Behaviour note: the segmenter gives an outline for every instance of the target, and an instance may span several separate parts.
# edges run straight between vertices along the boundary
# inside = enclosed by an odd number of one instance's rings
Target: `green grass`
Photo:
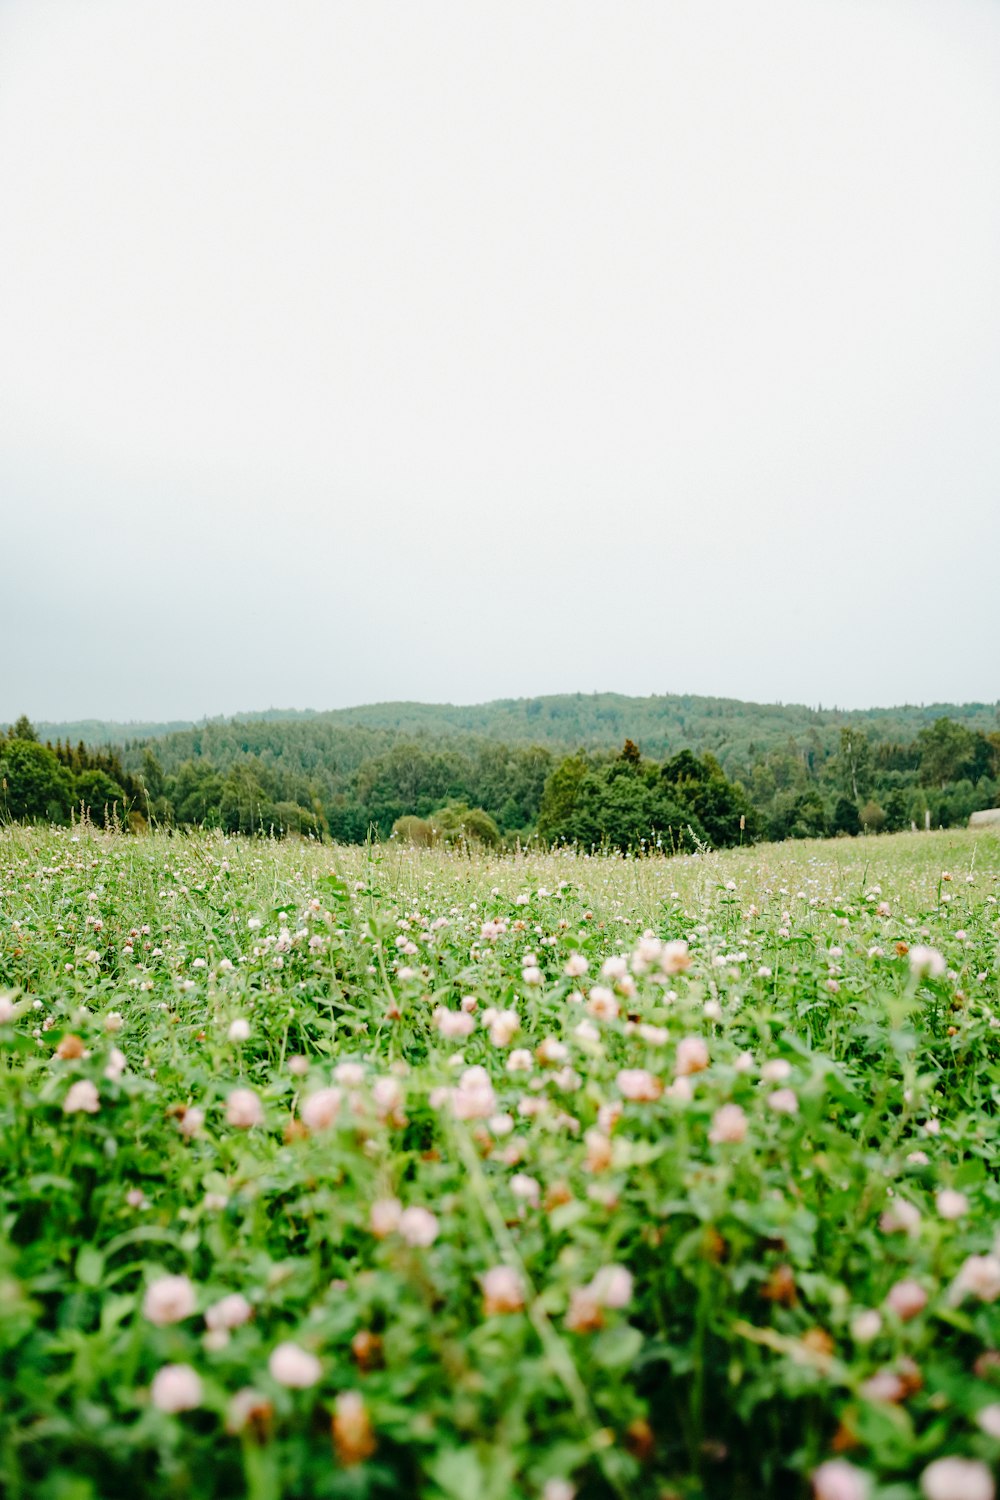
[[[465,856],[440,851],[21,829],[0,837],[0,1046],[0,1494],[42,1500],[124,1497],[426,1497],[430,1500],[713,1497],[809,1494],[812,1474],[835,1455],[853,1468],[838,1478],[885,1500],[915,1497],[928,1464],[950,1454],[994,1466],[1000,1455],[1000,1290],[998,1184],[1000,840],[964,832],[767,846],[690,859]],[[658,942],[687,942],[691,966],[664,974]],[[209,1329],[204,1312],[238,1292],[231,1330]],[[944,973],[914,970],[915,945],[942,954]],[[181,1277],[173,1322],[160,1314],[166,1275]]]

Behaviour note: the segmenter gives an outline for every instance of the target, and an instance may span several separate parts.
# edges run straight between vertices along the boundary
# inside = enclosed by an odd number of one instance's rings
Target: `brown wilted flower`
[[[843,1416],[829,1446],[834,1453],[841,1453],[856,1450],[860,1445],[857,1435],[851,1424],[850,1414]]]
[[[608,1169],[612,1162],[612,1146],[609,1137],[603,1132],[592,1127],[585,1133],[584,1140],[586,1148],[585,1162],[587,1171],[593,1173],[599,1173]]]
[[[560,1180],[550,1184],[546,1191],[544,1205],[546,1211],[550,1212],[556,1208],[572,1201],[574,1195],[568,1184]]]
[[[923,1386],[923,1376],[915,1361],[905,1355],[897,1362],[896,1369],[899,1378],[902,1384],[904,1398],[919,1392]]]
[[[715,1264],[720,1264],[725,1258],[728,1252],[728,1245],[724,1238],[714,1226],[708,1225],[705,1229],[702,1240],[702,1250],[705,1258]]]
[[[566,1317],[566,1327],[574,1332],[593,1332],[603,1327],[603,1311],[600,1301],[592,1288],[588,1286],[575,1289],[571,1294],[570,1304]]]
[[[382,1366],[382,1338],[369,1330],[361,1329],[351,1339],[351,1348],[352,1354],[360,1370],[367,1371]]]
[[[250,1387],[245,1387],[235,1393],[228,1406],[225,1429],[233,1436],[246,1431],[260,1444],[266,1442],[270,1434],[270,1426],[273,1413],[272,1403],[265,1395]]]
[[[70,1033],[64,1036],[56,1050],[56,1056],[64,1060],[69,1060],[81,1057],[85,1051],[82,1039],[78,1035]]]
[[[361,1463],[374,1454],[377,1446],[371,1423],[361,1393],[349,1390],[337,1396],[332,1421],[332,1438],[337,1457],[340,1463],[347,1467]]]
[[[794,1307],[797,1303],[797,1290],[793,1270],[788,1264],[781,1264],[773,1269],[762,1288],[761,1295],[767,1300],[786,1307]]]
[[[655,1449],[655,1437],[652,1427],[644,1418],[637,1418],[630,1423],[626,1431],[624,1442],[628,1452],[641,1462],[648,1461],[652,1456]]]
[[[818,1355],[831,1356],[835,1351],[835,1342],[829,1333],[821,1327],[814,1327],[807,1330],[802,1336],[801,1342],[807,1348]]]

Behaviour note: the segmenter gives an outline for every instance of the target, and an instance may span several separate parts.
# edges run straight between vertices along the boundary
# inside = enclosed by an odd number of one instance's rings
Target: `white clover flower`
[[[402,1205],[397,1198],[378,1199],[371,1205],[369,1221],[372,1233],[378,1238],[382,1239],[397,1231],[402,1213]]]
[[[967,1295],[973,1295],[983,1302],[994,1303],[1000,1296],[1000,1259],[995,1255],[972,1255],[967,1258],[960,1269],[953,1286],[953,1295],[959,1299]]]
[[[869,1343],[876,1338],[882,1329],[883,1323],[880,1313],[875,1309],[868,1308],[858,1313],[852,1321],[850,1326],[852,1337],[856,1343],[863,1345]]]
[[[678,1043],[675,1062],[675,1072],[677,1076],[687,1076],[707,1069],[710,1061],[708,1047],[704,1039],[698,1036],[690,1036],[684,1038]]]
[[[205,1119],[204,1111],[194,1105],[185,1109],[178,1121],[181,1134],[187,1138],[193,1137],[204,1125]]]
[[[889,1234],[898,1233],[915,1234],[919,1229],[922,1219],[921,1213],[914,1204],[903,1198],[896,1198],[882,1214],[879,1221],[881,1232]]]
[[[919,1283],[909,1278],[894,1283],[885,1299],[887,1307],[903,1321],[908,1321],[923,1311],[928,1301],[927,1293]]]
[[[404,1100],[404,1092],[401,1084],[397,1078],[390,1076],[380,1076],[375,1079],[372,1085],[372,1099],[378,1116],[382,1119],[398,1119]]]
[[[143,1303],[143,1314],[152,1323],[163,1326],[182,1321],[194,1313],[196,1305],[195,1288],[186,1275],[166,1275],[150,1283],[146,1291]]]
[[[599,1270],[592,1279],[590,1289],[599,1304],[608,1309],[622,1309],[630,1303],[633,1293],[633,1277],[626,1267],[619,1265],[606,1265]]]
[[[241,1293],[231,1293],[209,1307],[205,1313],[205,1323],[211,1331],[231,1330],[247,1322],[252,1316],[253,1309],[247,1299]]]
[[[477,1066],[466,1069],[462,1074],[458,1086],[452,1091],[452,1109],[456,1118],[464,1120],[488,1118],[497,1112],[497,1101],[489,1076],[484,1068]]]
[[[1000,1403],[991,1403],[977,1412],[976,1421],[981,1430],[995,1440],[1000,1440]]]
[[[570,1481],[562,1477],[552,1477],[547,1480],[542,1490],[542,1500],[575,1500],[577,1489]]]
[[[109,1053],[108,1062],[104,1070],[104,1076],[108,1081],[117,1082],[127,1067],[127,1060],[124,1054],[116,1047],[112,1047]]]
[[[844,1459],[832,1459],[822,1464],[811,1474],[814,1500],[866,1500],[870,1493],[870,1480],[866,1473]]]
[[[364,1067],[360,1062],[346,1061],[337,1065],[334,1070],[334,1077],[337,1082],[346,1087],[356,1087],[362,1084],[364,1080]]]
[[[499,1012],[488,1010],[483,1014],[483,1023],[488,1026],[491,1043],[497,1047],[505,1047],[510,1044],[520,1027],[520,1020],[515,1010],[505,1010]]]
[[[463,1010],[455,1011],[439,1006],[434,1013],[434,1022],[441,1035],[447,1039],[456,1039],[469,1036],[475,1028],[474,1017]]]
[[[331,1086],[318,1089],[306,1096],[301,1107],[301,1116],[303,1124],[311,1131],[327,1130],[335,1123],[342,1101],[341,1089]]]
[[[709,1139],[713,1144],[734,1143],[742,1142],[745,1138],[748,1126],[747,1116],[741,1106],[733,1102],[720,1107],[714,1114],[709,1132]]]
[[[515,1197],[522,1199],[533,1207],[538,1207],[540,1200],[540,1184],[536,1179],[526,1174],[518,1173],[513,1176],[510,1183],[511,1190]]]
[[[482,1284],[484,1299],[484,1311],[487,1316],[513,1313],[521,1310],[525,1304],[524,1287],[520,1276],[517,1271],[507,1266],[499,1265],[489,1269],[482,1277]]]
[[[398,1224],[398,1232],[407,1244],[415,1248],[426,1248],[433,1244],[439,1232],[438,1220],[435,1215],[425,1208],[418,1206],[412,1206],[402,1211]]]
[[[98,1091],[94,1083],[89,1080],[78,1080],[71,1085],[63,1103],[63,1109],[66,1114],[78,1113],[83,1112],[93,1114],[98,1112],[100,1103]]]
[[[663,1090],[662,1082],[646,1069],[626,1069],[620,1071],[616,1078],[617,1087],[624,1098],[637,1102],[652,1102],[659,1098]]]
[[[226,1119],[228,1124],[238,1129],[249,1129],[262,1124],[264,1120],[264,1112],[260,1099],[253,1090],[246,1088],[236,1088],[226,1098]]]
[[[199,1407],[202,1400],[202,1384],[199,1376],[191,1366],[186,1364],[172,1364],[161,1367],[154,1378],[150,1390],[152,1404],[165,1413],[176,1414]]]
[[[611,989],[605,986],[596,985],[591,988],[586,1004],[586,1008],[591,1015],[600,1020],[609,1021],[616,1019],[619,1014],[619,1005]]]
[[[912,973],[918,976],[925,976],[931,978],[940,978],[945,974],[947,967],[944,957],[937,949],[925,945],[917,944],[910,948],[908,956],[909,964]]]
[[[995,1500],[995,1487],[993,1477],[988,1467],[980,1461],[955,1456],[941,1458],[931,1463],[923,1472],[920,1479],[921,1491],[926,1500]]]
[[[293,1341],[280,1343],[272,1352],[268,1364],[271,1376],[277,1383],[292,1389],[304,1389],[314,1385],[321,1379],[322,1367],[318,1358]]]
[[[692,962],[687,941],[681,940],[673,940],[663,944],[659,957],[659,962],[661,970],[665,975],[672,976],[683,972],[690,967]]]

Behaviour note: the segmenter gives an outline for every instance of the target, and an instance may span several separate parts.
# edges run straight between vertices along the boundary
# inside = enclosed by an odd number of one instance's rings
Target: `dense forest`
[[[489,842],[541,839],[626,848],[720,846],[741,841],[962,824],[974,810],[995,805],[1000,795],[1000,715],[997,704],[941,705],[849,712],[682,696],[636,699],[608,694],[503,701],[474,707],[398,703],[324,713],[276,711],[178,728],[170,725],[32,725],[23,717],[0,738],[0,819],[66,821],[83,815],[132,827],[208,825],[234,832],[296,833],[351,842],[392,835],[427,841],[467,837]]]
[[[229,743],[242,734],[256,753],[295,741],[294,723],[301,723],[306,738],[321,746],[327,733],[348,728],[388,731],[405,738],[475,737],[515,744],[546,745],[557,753],[578,748],[614,749],[630,737],[650,755],[659,759],[683,749],[708,750],[734,775],[760,753],[793,740],[801,745],[814,740],[828,751],[835,748],[841,727],[863,727],[873,740],[905,742],[943,716],[986,734],[1000,728],[1000,703],[937,704],[863,710],[815,709],[800,705],[762,704],[694,695],[656,695],[642,698],[610,693],[578,693],[465,705],[390,702],[328,711],[273,709],[192,723],[115,722],[88,720],[65,723],[43,722],[36,726],[40,739],[121,748],[151,739],[172,738],[178,747]]]

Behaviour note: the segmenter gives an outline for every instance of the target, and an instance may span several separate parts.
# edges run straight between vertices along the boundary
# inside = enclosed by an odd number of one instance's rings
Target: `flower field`
[[[395,847],[348,848],[203,835],[133,838],[76,828],[0,833],[0,1494],[37,1500],[426,1497],[430,1500],[642,1500],[815,1495],[818,1500],[992,1500],[1000,1446],[1000,999],[1000,839],[961,832],[789,844],[668,860],[560,855],[491,856]]]

